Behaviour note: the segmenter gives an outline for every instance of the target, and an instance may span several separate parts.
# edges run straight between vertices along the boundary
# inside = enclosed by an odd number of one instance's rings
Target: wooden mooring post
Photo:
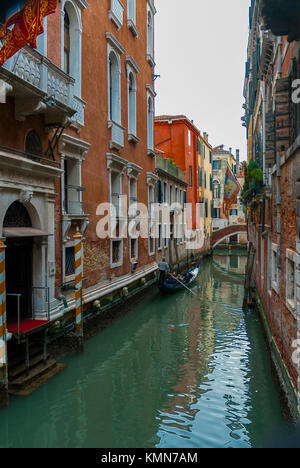
[[[74,236],[75,246],[75,292],[76,310],[75,314],[76,318],[76,346],[78,352],[83,352],[84,348],[83,329],[83,302],[82,297],[83,275],[83,258],[82,239],[82,235],[78,230]]]
[[[254,245],[250,242],[249,247],[248,257],[246,269],[245,284],[244,288],[245,288],[243,305],[243,309],[246,310],[247,307],[252,304],[251,299],[251,291],[253,278],[252,277],[254,264],[255,252]]]

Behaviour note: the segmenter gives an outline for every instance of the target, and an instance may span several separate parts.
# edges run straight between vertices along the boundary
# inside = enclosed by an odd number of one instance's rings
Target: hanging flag
[[[0,40],[7,37],[3,46],[0,52],[0,66],[22,48],[28,45],[32,48],[37,48],[37,36],[44,32],[43,21],[44,17],[48,16],[56,11],[58,0],[28,0],[20,11],[9,18],[0,31]],[[14,25],[11,31],[8,32],[8,28],[13,25]]]
[[[238,194],[239,194],[240,190],[240,186],[236,178],[230,170],[228,167],[226,173],[225,177],[224,196],[224,212],[227,217],[229,208],[236,200]]]

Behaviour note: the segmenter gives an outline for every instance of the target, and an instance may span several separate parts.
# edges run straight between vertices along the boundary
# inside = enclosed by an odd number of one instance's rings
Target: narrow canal
[[[194,287],[196,298],[186,291],[168,298],[157,294],[95,337],[87,342],[84,355],[73,355],[64,360],[68,366],[65,371],[27,398],[12,398],[10,408],[0,412],[0,447],[51,447],[146,448],[247,447],[259,447],[272,431],[287,425],[281,406],[278,390],[272,378],[270,363],[259,320],[253,311],[243,312],[241,308],[243,297],[243,273],[246,257],[219,255],[204,262],[198,282]]]

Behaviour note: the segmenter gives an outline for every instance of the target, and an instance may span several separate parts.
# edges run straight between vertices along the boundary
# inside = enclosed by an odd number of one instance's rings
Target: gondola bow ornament
[[[21,49],[27,45],[28,45],[32,48],[37,48],[37,37],[44,32],[44,28],[43,21],[45,17],[55,12],[58,4],[58,0],[28,0],[20,11],[9,18],[0,30],[0,40],[6,38],[6,39],[0,51],[0,65],[1,67],[4,63]],[[13,25],[13,27],[9,32],[8,28]]]

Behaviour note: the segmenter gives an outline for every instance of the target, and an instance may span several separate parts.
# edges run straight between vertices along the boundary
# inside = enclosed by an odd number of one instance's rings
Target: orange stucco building
[[[165,158],[174,160],[180,169],[186,172],[187,182],[187,203],[192,205],[187,211],[187,224],[194,230],[202,230],[202,234],[204,238],[204,244],[200,250],[210,249],[211,220],[212,190],[211,180],[212,176],[212,160],[210,152],[211,147],[208,143],[206,133],[205,138],[201,136],[200,132],[193,122],[183,115],[164,115],[155,117],[155,147],[163,151]],[[210,196],[205,200],[204,193],[209,192]],[[199,203],[203,203],[203,214],[201,211]],[[199,220],[204,221],[203,225],[199,224]]]

